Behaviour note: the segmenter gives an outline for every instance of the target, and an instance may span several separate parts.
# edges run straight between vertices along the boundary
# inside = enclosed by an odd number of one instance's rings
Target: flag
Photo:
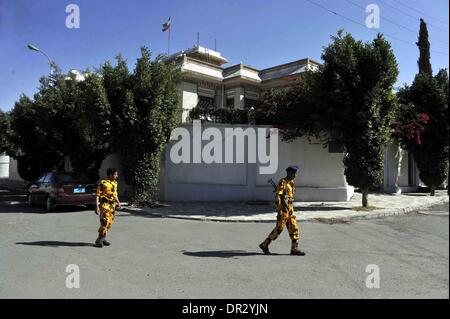
[[[170,28],[171,24],[171,17],[169,17],[169,18],[162,26],[162,32],[164,32],[168,30]]]

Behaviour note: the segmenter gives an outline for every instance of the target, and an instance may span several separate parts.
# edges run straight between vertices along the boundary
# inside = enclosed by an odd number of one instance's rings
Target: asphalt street
[[[309,222],[300,224],[301,232],[300,248],[307,253],[304,257],[289,255],[290,242],[286,229],[270,247],[274,255],[264,256],[257,246],[275,225],[268,223],[241,223],[207,222],[150,217],[117,211],[116,221],[108,237],[113,245],[99,249],[91,246],[97,235],[98,217],[90,210],[75,207],[62,209],[53,213],[45,213],[43,208],[26,207],[24,195],[0,189],[0,298],[247,298],[449,298],[449,235],[448,204],[410,215],[344,223],[326,224]],[[366,272],[369,264],[379,269],[379,288],[368,288],[365,281],[373,272]],[[75,274],[68,265],[76,265],[79,270],[79,288],[67,288],[67,277]]]

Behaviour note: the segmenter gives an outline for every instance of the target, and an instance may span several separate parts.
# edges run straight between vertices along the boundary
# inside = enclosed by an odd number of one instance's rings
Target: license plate
[[[85,188],[74,188],[73,193],[84,193],[86,192]]]

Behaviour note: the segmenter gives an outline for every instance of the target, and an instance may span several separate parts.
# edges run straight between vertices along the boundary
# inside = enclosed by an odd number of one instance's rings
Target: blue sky
[[[22,92],[30,97],[36,92],[39,78],[49,72],[49,67],[44,56],[26,49],[27,43],[32,43],[46,51],[63,70],[94,68],[107,60],[113,60],[116,54],[121,53],[128,61],[129,67],[133,68],[141,46],[147,45],[155,55],[167,52],[167,33],[162,33],[161,26],[170,15],[173,20],[171,35],[171,53],[190,47],[196,43],[196,34],[200,31],[200,45],[214,49],[214,39],[217,39],[217,49],[233,64],[241,62],[259,68],[264,68],[307,57],[320,61],[322,47],[330,43],[330,36],[342,28],[358,39],[371,40],[375,35],[374,31],[332,14],[305,0],[79,0],[0,0],[0,109],[10,110]],[[428,28],[430,34],[432,65],[435,72],[440,68],[448,68],[449,51],[448,38],[448,0],[310,0],[361,24],[365,24],[366,12],[350,2],[363,7],[371,3],[379,5],[382,19],[379,31],[398,38],[385,37],[391,42],[399,64],[400,73],[398,84],[411,83],[417,71],[418,48],[402,42],[397,39],[412,43],[417,41],[419,22],[411,17],[422,17],[431,24]],[[72,2],[80,7],[81,28],[68,30],[65,25],[67,14],[64,9]],[[400,27],[387,22],[383,18],[396,22]],[[413,33],[402,27],[418,31]]]

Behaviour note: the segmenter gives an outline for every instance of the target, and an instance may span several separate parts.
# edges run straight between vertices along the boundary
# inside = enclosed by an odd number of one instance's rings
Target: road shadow
[[[51,241],[36,241],[34,242],[18,242],[15,244],[20,245],[40,246],[53,247],[90,247],[94,245],[92,243],[76,242],[71,242]]]
[[[240,250],[230,250],[226,251],[224,250],[221,250],[217,251],[200,251],[196,252],[182,251],[184,255],[196,257],[208,257],[229,258],[234,258],[241,257],[252,256],[265,255],[261,252],[251,252]],[[280,254],[271,253],[270,256],[274,255],[278,255]]]

